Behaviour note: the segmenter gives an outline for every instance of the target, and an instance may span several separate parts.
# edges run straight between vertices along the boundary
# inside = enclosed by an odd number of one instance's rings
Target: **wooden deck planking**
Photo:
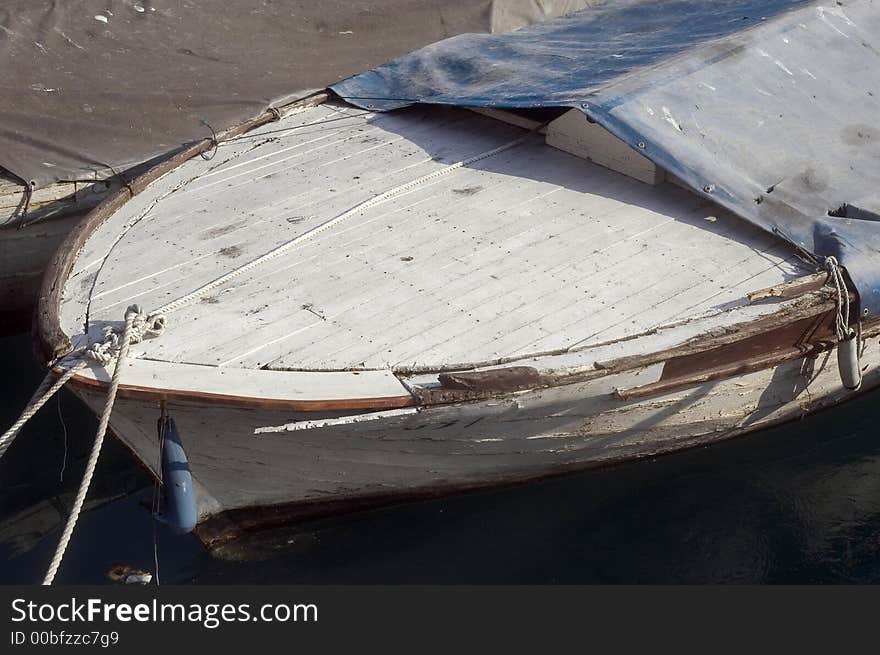
[[[605,253],[609,256],[620,255],[619,259],[609,266],[577,275],[577,268],[597,263],[595,259],[555,267],[556,273],[574,278],[558,280],[556,287],[529,285],[526,278],[509,280],[519,291],[513,296],[521,303],[514,307],[506,306],[506,297],[492,297],[492,305],[486,304],[483,312],[477,308],[467,321],[432,329],[411,339],[410,350],[406,352],[407,344],[398,344],[395,351],[405,350],[396,366],[413,366],[420,358],[448,365],[455,362],[481,361],[468,358],[480,353],[486,359],[506,357],[511,353],[540,352],[568,348],[577,343],[584,345],[601,340],[605,330],[596,328],[605,321],[613,321],[617,317],[616,325],[626,323],[626,327],[605,338],[621,338],[667,322],[669,318],[663,305],[670,299],[697,293],[701,284],[716,286],[705,271],[690,271],[674,278],[663,270],[656,271],[657,275],[628,296],[614,297],[615,290],[625,288],[619,281],[643,274],[644,260],[638,256],[646,250],[647,243],[626,242],[620,246],[642,247],[628,252],[621,247]],[[496,333],[487,335],[474,321],[492,320],[491,312],[499,305],[508,319],[522,313],[528,317],[520,321],[510,320],[511,328],[501,325]],[[459,341],[457,355],[466,359],[445,359]],[[461,344],[466,344],[472,352],[462,351]],[[639,302],[639,297],[651,298],[649,302]],[[674,232],[675,224],[663,228]],[[673,264],[671,257],[665,264]]]
[[[351,251],[352,242],[339,242],[330,255],[339,252],[339,261],[321,262],[322,248],[316,254],[290,263],[277,264],[284,267],[277,270],[268,265],[265,269],[254,273],[254,277],[248,280],[249,285],[258,287],[262,281],[281,275],[293,274],[295,269],[306,270],[313,266],[316,272],[325,276],[322,283],[325,287],[335,281],[341,283],[341,289],[322,289],[321,297],[326,301],[342,299],[347,302],[346,309],[350,306],[356,309],[379,295],[387,295],[387,290],[376,289],[372,281],[339,271],[337,267],[348,258],[352,258]],[[277,339],[290,333],[291,306],[296,310],[312,298],[311,294],[303,296],[295,277],[284,277],[288,282],[287,288],[280,291],[287,303],[276,297],[263,304],[264,296],[251,300],[251,307],[244,311],[254,316],[254,322],[245,317],[242,330],[246,332],[259,326],[260,330],[250,341],[257,344],[272,344]],[[242,310],[223,294],[218,296],[221,302],[191,310],[183,309],[178,316],[192,314],[192,318],[207,319],[211,321],[221,321],[239,316]],[[210,350],[218,363],[242,351],[242,334],[233,332],[227,340],[220,337]],[[157,343],[155,356],[167,356],[171,353],[166,348],[174,348],[181,344]],[[356,247],[354,258],[361,258],[367,253],[367,249]],[[409,291],[406,279],[401,278],[399,292]],[[316,311],[327,311],[327,302],[315,306]],[[374,240],[370,248],[378,248],[380,243]],[[179,334],[183,339],[189,336],[189,332]],[[399,263],[399,257],[392,258]],[[331,319],[336,317],[328,312]],[[227,345],[232,350],[226,351]]]
[[[458,231],[450,231],[451,226],[444,222],[440,224],[438,230],[433,222],[429,222],[430,227],[437,233],[431,235],[428,239],[424,240],[424,244],[430,246],[429,250],[423,253],[414,250],[411,244],[407,244],[406,252],[414,254],[416,262],[421,262],[426,259],[425,254],[429,257],[427,274],[432,275],[436,271],[435,266],[437,250],[437,238],[442,236],[445,242],[452,239],[451,235],[461,238],[462,233]],[[532,233],[531,240],[524,245],[546,241],[545,226],[536,222],[534,215],[528,215],[525,221],[518,224],[520,228],[514,236],[519,236],[526,233]],[[344,286],[338,290],[333,288],[333,281],[323,277],[321,281],[320,291],[327,301],[323,307],[316,305],[317,309],[324,309],[328,315],[334,314],[332,308],[328,308],[326,304],[331,303],[339,297],[346,298],[346,293],[350,295],[352,291]],[[470,213],[474,215],[471,221],[476,225],[493,218],[491,205],[486,207],[487,203],[481,200],[478,206],[469,208]],[[362,285],[369,285],[375,278],[376,271],[374,269],[372,275],[364,273],[362,265],[360,270],[356,269],[348,276],[338,275]],[[409,273],[408,269],[412,269],[412,264],[404,264],[399,261],[398,253],[392,253],[390,257],[375,263],[380,268],[385,268],[388,264],[396,265],[397,269],[405,273]],[[520,265],[514,257],[508,257],[503,246],[498,257],[501,261],[506,258],[509,266],[516,267]],[[318,241],[296,252],[302,257],[309,248],[314,248],[319,254],[325,250]],[[352,252],[361,253],[361,245],[339,244],[340,249],[344,247]],[[453,241],[453,243],[444,245],[449,247],[451,251],[463,254],[462,245]],[[413,300],[425,295],[425,291],[421,289],[413,289],[412,294]],[[322,352],[326,352],[330,345],[326,342],[327,336],[323,334],[321,338],[325,342],[321,344]],[[455,288],[449,288],[444,294],[447,299],[459,291]],[[354,231],[368,229],[364,223],[358,223],[356,228],[346,228]],[[413,233],[403,235],[407,240],[419,237],[419,233],[415,230]],[[463,181],[457,177],[447,183],[454,187]],[[468,270],[458,274],[458,279],[466,279],[470,277]],[[485,175],[485,173],[462,171],[461,175]],[[409,300],[399,301],[395,294],[381,294],[393,297],[398,305]],[[354,318],[369,323],[369,317],[361,315]],[[256,342],[260,341],[261,334],[257,334],[248,339]],[[388,214],[382,214],[378,216],[379,222],[384,222]],[[574,219],[574,226],[570,225],[568,229],[579,228],[578,221]],[[564,216],[559,220],[567,220],[570,224],[573,219],[568,216]],[[526,198],[526,202],[533,202],[534,196]],[[444,280],[443,284],[447,286],[452,281]],[[496,220],[491,223],[485,223],[489,225],[497,224],[497,215]],[[499,277],[505,275],[504,271],[499,271]],[[216,348],[211,348],[212,353],[216,354]],[[477,215],[479,211],[484,211],[484,215]],[[410,314],[404,314],[402,318],[407,318]],[[388,278],[387,282],[392,283],[393,279]],[[422,262],[416,266],[426,266]],[[365,239],[370,239],[369,235],[365,235]],[[616,233],[620,232],[623,228],[619,228]],[[375,238],[371,239],[375,246]],[[369,262],[365,268],[370,268]],[[522,201],[517,203],[521,207]],[[467,243],[467,236],[463,240]],[[325,275],[322,269],[321,276]],[[441,201],[441,206],[446,206]],[[350,281],[344,284],[350,285]],[[261,365],[264,360],[260,360]],[[160,356],[157,352],[156,356]]]
[[[743,276],[753,280],[755,273],[760,274],[758,285],[762,285],[764,280],[783,280],[781,268],[751,259],[737,262],[740,266],[735,274],[719,271],[709,274],[683,267],[679,276],[660,270],[655,283],[623,296],[605,308],[604,312],[591,323],[583,338],[575,343],[582,345],[631,336],[672,322],[677,319],[695,316],[715,310],[720,311],[720,302],[715,301],[720,283],[725,282],[731,285],[726,297],[728,301],[745,300],[745,295],[751,285],[743,284]],[[759,267],[757,271],[751,271],[744,266],[746,262]],[[779,246],[777,251],[781,256],[788,251],[787,246]],[[687,314],[681,311],[685,306],[691,308]],[[714,302],[705,302],[706,297]],[[704,302],[695,302],[698,298]]]
[[[130,280],[149,277],[154,289],[164,288],[160,274],[150,277],[149,265],[154,261],[136,257],[131,251],[139,248],[141,243],[158,240],[174,247],[179,258],[192,264],[194,276],[202,282],[215,278],[215,271],[206,271],[199,279],[198,264],[202,258],[215,255],[224,248],[234,248],[242,262],[255,257],[320,222],[374,196],[373,186],[382,182],[378,190],[382,191],[446,165],[424,157],[418,162],[419,170],[411,170],[412,164],[400,165],[400,161],[418,152],[414,144],[408,144],[405,154],[398,148],[390,148],[383,155],[360,159],[339,178],[340,183],[348,184],[353,176],[361,179],[329,198],[323,182],[327,174],[313,170],[304,179],[295,171],[290,172],[291,179],[282,176],[268,184],[253,184],[252,193],[241,194],[219,191],[217,197],[208,197],[198,203],[199,209],[183,215],[178,197],[186,188],[172,195],[116,247],[107,265],[112,267],[118,258],[127,269],[125,288],[99,284],[94,299],[101,310],[125,305],[130,299]],[[443,148],[457,159],[503,143],[523,132],[499,123],[501,129],[482,129],[475,136],[474,125],[468,123],[468,130],[462,131],[459,126],[463,121],[460,115],[457,120],[447,122]],[[186,231],[170,244],[167,235],[184,219],[191,224],[222,213],[239,218],[233,231],[222,225],[210,227],[219,234],[216,239],[205,240],[197,230],[195,234]],[[285,196],[300,200],[297,212],[306,212],[316,206],[321,214],[299,224],[290,224],[289,214],[276,208],[279,187],[285,190]],[[175,282],[178,275],[189,274],[190,270],[179,270],[165,278]],[[219,270],[224,262],[221,256],[216,263]],[[378,181],[362,180],[377,175]],[[268,203],[269,212],[262,210]]]
[[[282,259],[268,263],[247,276],[248,283],[259,287],[263,282],[287,274],[293,269],[314,266],[322,271],[331,269],[350,258],[352,251],[356,252],[356,257],[361,257],[365,252],[360,246],[353,248],[357,241],[340,241],[329,254],[330,258],[336,257],[337,261],[327,262],[324,248],[319,249],[317,254],[305,258],[299,250]],[[234,289],[230,294],[222,293],[215,294],[214,298],[219,298],[221,302],[200,307],[196,310],[184,308],[177,314],[180,318],[192,313],[192,319],[208,320],[217,322],[236,317],[239,313],[261,309],[261,304],[256,304],[249,308],[232,306],[227,300],[235,293]],[[279,319],[286,323],[290,310],[284,303],[273,302],[267,310],[270,314],[273,308],[277,308],[281,315]],[[157,348],[162,349],[156,352],[154,356],[166,356],[170,354],[163,348],[177,345],[164,341],[155,343]],[[197,336],[197,332],[190,334],[186,332],[175,332],[176,336],[186,339],[192,336]],[[369,247],[379,247],[382,243],[374,239]],[[285,276],[289,287],[296,282]],[[242,283],[237,281],[231,285],[240,288]],[[462,196],[457,196],[459,202],[465,202]],[[383,214],[372,220],[382,220]],[[350,229],[340,225],[343,232]],[[338,239],[340,235],[334,233],[334,239]],[[267,316],[265,312],[259,319],[261,320]],[[430,196],[422,202],[431,200]],[[250,326],[244,325],[246,331]],[[236,340],[242,338],[235,335]],[[416,215],[415,220],[421,220]],[[368,223],[369,218],[362,223]],[[184,322],[189,323],[188,317]]]
[[[530,278],[538,272],[544,272],[539,269],[522,269],[517,276],[509,276],[503,262],[491,261],[484,264],[483,269],[495,272],[504,279],[506,293],[526,299],[515,308],[505,306],[503,296],[491,296],[491,304],[484,304],[486,315],[474,314],[473,319],[491,319],[494,314],[508,312],[503,332],[507,332],[509,325],[518,325],[511,317],[509,311],[513,309],[524,309],[534,316],[534,307],[529,307],[531,303],[537,302],[541,295],[555,292],[545,286],[527,284]],[[407,335],[412,334],[411,339],[419,342],[421,348],[426,347],[426,342],[437,337],[437,333],[446,332],[450,338],[469,344],[468,334],[456,329],[454,325],[446,323],[422,332],[410,330],[410,324],[422,320],[420,316],[406,318],[404,324],[395,324],[395,330],[391,335],[389,345],[401,334]],[[549,241],[545,239],[544,243],[529,247],[528,253],[539,265],[543,262],[551,262],[554,269],[561,270],[578,266],[584,258],[551,257],[555,254],[559,255],[558,246],[548,245]],[[455,282],[450,285],[444,286],[449,310],[459,310],[469,294],[473,293],[476,287],[471,287],[470,291],[457,286]],[[608,256],[616,256],[618,266],[623,262],[632,261],[634,270],[629,274],[637,274],[644,263],[633,255],[638,253],[616,252],[607,252]],[[548,307],[546,296],[540,298],[541,310],[536,317],[548,315],[550,321],[557,320],[552,307]],[[468,269],[459,280],[473,279],[478,271],[474,269]],[[601,283],[614,281],[593,277],[592,273],[585,278],[587,283],[596,282]],[[379,315],[360,316],[361,320],[368,324],[373,320],[379,320]],[[321,343],[322,351],[332,356],[331,345],[325,341]],[[578,316],[589,315],[590,307],[582,307],[577,310]],[[561,284],[555,293],[565,293],[570,289],[566,286]],[[479,312],[480,303],[473,303],[467,308]],[[551,250],[548,257],[543,256],[542,248]],[[601,265],[594,265],[595,274],[601,272]],[[394,344],[397,352],[406,344]],[[510,260],[521,266],[522,262],[511,257]],[[574,242],[573,246],[576,250],[580,244]],[[296,351],[302,356],[303,349]],[[676,231],[673,224],[669,230]]]
[[[456,280],[449,280],[442,278],[434,285],[434,289],[428,288],[418,288],[415,295],[422,295],[431,294],[433,290],[439,288],[443,291],[445,300],[449,305],[454,306],[459,304],[460,299],[460,294],[466,292],[468,288],[473,289],[473,285],[468,282],[474,280],[475,269],[466,269],[460,274]],[[498,248],[500,253],[497,258],[497,260],[484,263],[483,268],[497,273],[497,277],[503,277],[508,276],[508,272],[507,267],[512,267],[514,270],[522,267],[522,262],[514,257],[510,257],[506,255],[506,245],[502,243]],[[546,231],[548,228],[546,224],[536,223],[530,215],[525,223],[528,225],[528,230],[520,230],[517,235],[521,235],[532,231],[539,236],[538,238],[529,243],[521,244],[531,253],[535,246],[547,241],[547,236]],[[457,263],[471,256],[472,254],[462,249],[458,243],[453,242],[448,244],[450,251],[456,252],[453,262],[438,267],[434,265],[426,272],[436,278],[440,277],[437,274],[450,265],[457,265]],[[576,218],[572,224],[572,218],[565,212],[552,214],[556,218],[564,219],[569,221],[569,230],[582,230],[585,228]],[[379,315],[360,315],[356,318],[364,323],[369,324],[373,319],[380,320]],[[390,308],[390,312],[399,309],[401,305],[411,302],[414,298],[410,297],[398,301],[396,305]],[[329,349],[333,346],[321,337],[322,342],[321,344],[322,352],[329,354],[333,353]],[[583,199],[580,197],[574,200],[574,204],[571,210],[583,209]],[[417,314],[414,319],[411,313],[409,317],[404,314],[404,320],[411,321],[420,321]],[[408,333],[407,325],[399,326],[399,330],[405,334]],[[470,286],[464,289],[456,285],[463,281]],[[443,238],[448,241],[451,239],[448,230]],[[551,250],[556,249],[555,253],[551,252],[550,254],[559,254],[558,247],[553,246]],[[393,338],[398,332],[398,326],[391,334]],[[508,284],[508,287],[515,287],[514,292],[519,285],[513,284]],[[332,297],[332,290],[328,289],[327,297]],[[384,267],[387,263],[383,261],[378,263]],[[496,215],[495,223],[499,223],[498,218],[500,215]],[[298,349],[297,353],[303,354],[302,349]],[[413,252],[412,248],[408,248],[407,252]],[[488,203],[482,202],[480,208]],[[624,231],[622,228],[618,228],[618,232]],[[491,219],[491,214],[484,218]],[[388,263],[395,263],[393,258]],[[479,224],[481,220],[476,220],[475,223]],[[384,307],[378,311],[380,312],[384,311]],[[437,257],[432,257],[435,262]],[[420,257],[416,255],[417,261]],[[429,240],[433,243],[433,238]],[[433,251],[429,254],[434,255]],[[593,233],[591,236],[597,236]],[[420,269],[424,272],[426,269]]]

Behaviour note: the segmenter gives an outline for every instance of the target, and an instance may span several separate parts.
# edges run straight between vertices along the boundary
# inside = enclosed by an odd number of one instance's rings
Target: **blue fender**
[[[172,417],[161,417],[158,422],[160,440],[164,437],[161,462],[163,489],[163,511],[155,515],[156,519],[168,525],[175,533],[182,534],[189,533],[195,528],[197,521],[197,506],[193,482],[186,454],[182,445],[180,436]]]

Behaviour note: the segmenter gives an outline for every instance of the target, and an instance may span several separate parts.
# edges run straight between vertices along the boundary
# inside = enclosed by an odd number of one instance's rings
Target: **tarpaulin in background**
[[[55,181],[103,178],[210,134],[205,122],[218,131],[259,114],[271,105],[327,85],[433,41],[465,32],[499,32],[590,5],[596,0],[86,0],[75,1],[5,0],[0,7],[0,166],[39,187]]]

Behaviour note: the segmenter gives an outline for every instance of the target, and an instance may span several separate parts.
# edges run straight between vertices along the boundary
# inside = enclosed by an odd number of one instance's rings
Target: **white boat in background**
[[[695,154],[686,150],[665,169],[643,143],[633,145],[562,105],[529,111],[418,105],[383,114],[323,94],[279,109],[276,122],[256,124],[225,136],[212,160],[196,156],[205,146],[191,149],[142,176],[135,197],[112,196],[78,227],[52,263],[44,283],[38,320],[37,346],[59,374],[79,361],[83,350],[120,326],[126,307],[133,303],[166,320],[165,333],[132,346],[109,425],[147,468],[160,476],[157,418],[166,411],[176,422],[196,488],[199,537],[212,545],[249,530],[325,514],[547,476],[708,444],[803,416],[852,396],[860,375],[862,391],[880,383],[879,321],[860,308],[858,296],[804,259],[806,249],[715,202],[721,188],[695,185],[678,174]],[[93,362],[70,378],[73,392],[100,413],[113,366]],[[653,136],[693,134],[691,123],[656,105]],[[860,326],[856,368],[848,371],[839,323]],[[693,74],[704,85],[720,59],[716,57]]]

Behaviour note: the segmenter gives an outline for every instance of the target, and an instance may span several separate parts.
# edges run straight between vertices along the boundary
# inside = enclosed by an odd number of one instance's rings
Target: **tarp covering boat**
[[[430,46],[331,87],[339,96],[362,107],[385,111],[417,103],[508,108],[575,107],[698,192],[819,258],[834,255],[848,270],[867,316],[880,312],[880,132],[880,5],[872,0],[817,2],[802,0],[668,0],[610,0],[599,7],[535,25],[504,35],[461,35]]]
[[[464,32],[502,32],[593,4],[594,0],[289,0],[201,0],[187,3],[176,0],[83,0],[71,3],[40,0],[7,0],[0,7],[0,166],[38,187],[55,181],[103,178],[158,155],[259,114],[272,104],[333,82],[430,42]]]

